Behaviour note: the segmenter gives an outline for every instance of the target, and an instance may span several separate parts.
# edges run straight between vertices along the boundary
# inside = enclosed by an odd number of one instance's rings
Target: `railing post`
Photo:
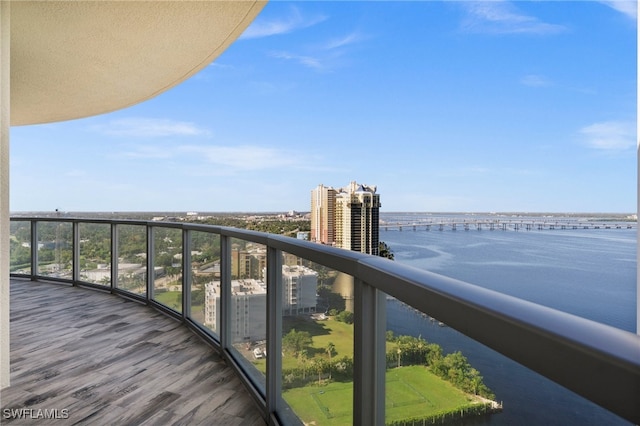
[[[221,252],[220,265],[220,298],[219,321],[217,321],[217,327],[220,334],[220,343],[223,351],[227,350],[232,345],[231,332],[231,245],[230,237],[224,235],[220,235]]]
[[[191,316],[191,290],[192,284],[191,261],[191,231],[187,229],[183,229],[182,232],[182,316],[184,320]]]
[[[267,247],[267,275],[266,279],[267,289],[267,358],[266,391],[267,412],[272,415],[280,412],[282,406],[281,402],[282,363],[281,355],[282,349],[282,251],[271,247]]]
[[[118,224],[112,222],[110,227],[111,233],[111,256],[110,260],[111,268],[111,292],[114,292],[114,289],[118,287],[118,262],[119,256],[118,249],[119,251],[118,228]]]
[[[31,220],[31,233],[30,237],[31,243],[31,280],[35,281],[38,274],[38,222],[35,220]]]
[[[153,299],[153,291],[155,274],[154,267],[154,229],[151,225],[146,225],[147,232],[146,263],[147,271],[146,296],[146,300],[148,301]]]
[[[79,222],[73,220],[72,225],[72,279],[74,287],[79,282],[80,278],[80,243],[79,226]],[[60,226],[61,222],[58,222],[56,226]],[[60,250],[62,248],[57,248]]]
[[[386,299],[384,293],[356,278],[354,282],[354,350],[353,425],[368,425],[385,426],[385,406],[386,340]]]

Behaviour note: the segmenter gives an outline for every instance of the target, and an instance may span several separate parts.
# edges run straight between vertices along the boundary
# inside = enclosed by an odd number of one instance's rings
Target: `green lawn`
[[[292,329],[299,331],[308,331],[312,337],[312,346],[308,354],[309,358],[316,356],[328,357],[325,349],[329,342],[333,343],[335,347],[333,357],[353,356],[353,325],[330,319],[323,321],[318,321],[312,320],[306,317],[286,317],[283,321],[283,335],[288,333]],[[295,359],[290,359],[291,357],[286,356],[283,360],[283,368],[294,367],[297,365]]]
[[[167,291],[165,292],[155,292],[153,299],[179,312],[182,312],[182,291]]]
[[[328,355],[325,349],[329,342],[333,343],[335,347],[332,359],[339,358],[346,356],[353,357],[353,325],[333,320],[315,321],[305,317],[286,317],[283,321],[283,335],[287,333],[292,329],[299,331],[308,331],[312,337],[312,345],[308,352],[308,358],[322,357],[328,360]],[[299,360],[288,354],[284,354],[282,361],[283,369],[300,367]],[[266,370],[266,360],[251,360],[258,370],[264,373]]]
[[[179,312],[183,311],[182,310],[182,292],[178,291],[169,291],[165,292],[157,292],[154,296],[154,300],[167,306]],[[198,305],[191,305],[192,318],[202,323],[204,320],[203,305],[202,304]]]
[[[468,405],[470,401],[466,394],[432,374],[424,366],[409,366],[388,370],[386,376],[386,421],[400,420],[406,418],[424,416]],[[352,424],[352,383],[333,382],[322,386],[313,384],[300,388],[296,388],[284,391],[283,396],[299,417],[307,424],[326,425],[330,426]]]
[[[391,421],[419,417],[459,408],[470,404],[470,397],[447,382],[430,373],[424,366],[407,366],[388,370],[386,374],[386,420]],[[306,386],[285,390],[282,395],[299,417],[307,424],[334,426],[352,424],[352,382],[325,382],[321,385],[315,380]],[[312,346],[308,351],[309,360],[315,357],[328,358],[325,348],[330,341],[335,347],[333,358],[339,358],[343,356],[353,356],[353,325],[344,323],[331,319],[323,321],[315,321],[305,317],[285,317],[283,321],[283,335],[293,329],[300,331],[308,331],[312,336]],[[181,300],[181,292],[165,292],[156,294],[157,300],[170,306]],[[284,355],[282,361],[283,369],[300,367],[299,361],[291,355]],[[256,368],[264,373],[266,369],[266,359],[252,361]],[[309,376],[313,377],[315,373],[308,371]]]

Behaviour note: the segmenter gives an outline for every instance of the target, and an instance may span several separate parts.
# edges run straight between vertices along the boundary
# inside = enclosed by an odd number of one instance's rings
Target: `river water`
[[[392,229],[380,231],[380,239],[390,246],[397,262],[434,272],[633,332],[636,327],[636,229],[629,229],[505,230],[462,230],[457,230],[419,227],[416,231],[406,228],[402,231]],[[389,301],[388,306],[388,328],[395,333],[419,336],[441,345],[446,353],[460,350],[481,373],[485,382],[504,405],[504,412],[473,424],[501,425],[628,425],[626,421],[451,329],[430,321],[397,301]],[[418,214],[383,213],[380,220],[385,222],[411,221],[425,217]]]

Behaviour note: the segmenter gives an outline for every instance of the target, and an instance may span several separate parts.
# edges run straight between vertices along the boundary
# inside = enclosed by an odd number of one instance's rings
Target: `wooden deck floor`
[[[212,348],[178,322],[148,307],[108,294],[92,290],[56,284],[11,280],[11,387],[0,391],[0,424],[29,425],[265,425],[259,410],[234,372]],[[37,410],[49,410],[63,419],[43,420],[45,413]],[[11,417],[12,409],[14,414],[26,414],[27,418],[18,420]]]

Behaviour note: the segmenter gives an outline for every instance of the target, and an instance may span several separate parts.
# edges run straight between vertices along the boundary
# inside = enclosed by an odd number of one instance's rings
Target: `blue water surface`
[[[632,332],[636,332],[636,229],[615,229],[495,230],[470,228],[467,232],[459,226],[457,230],[419,227],[414,232],[411,228],[380,230],[380,239],[390,246],[397,262],[431,271]],[[447,327],[442,327],[395,300],[388,303],[388,328],[395,333],[419,336],[442,345],[446,353],[460,350],[483,375],[486,383],[504,404],[504,412],[472,424],[509,425],[623,425],[628,422],[474,341]],[[420,218],[417,214],[381,214],[382,221],[394,222]]]

